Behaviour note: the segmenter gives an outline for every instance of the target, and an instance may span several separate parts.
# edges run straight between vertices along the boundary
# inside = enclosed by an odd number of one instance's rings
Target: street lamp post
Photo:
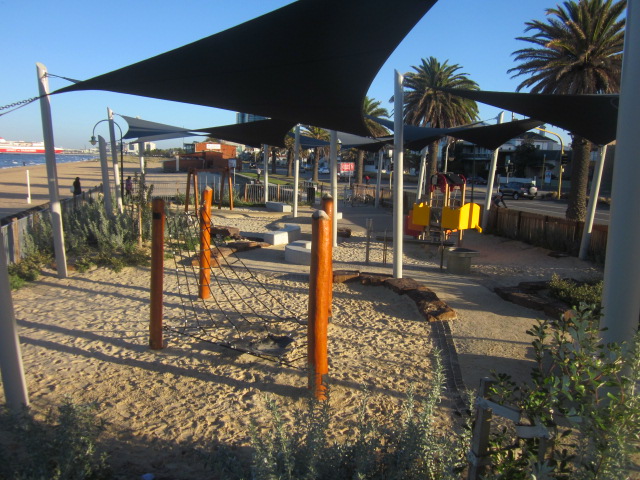
[[[90,140],[91,145],[95,146],[98,142],[96,138],[95,133],[96,127],[100,124],[104,122],[111,122],[118,128],[120,135],[120,170],[119,174],[120,180],[120,199],[124,199],[124,185],[123,174],[124,170],[123,155],[123,135],[121,127],[112,119],[104,119],[97,122],[94,126],[92,132],[92,136]],[[112,152],[113,154],[115,146],[113,144],[115,142],[112,142]],[[119,203],[117,204],[121,205],[121,201],[116,203]]]

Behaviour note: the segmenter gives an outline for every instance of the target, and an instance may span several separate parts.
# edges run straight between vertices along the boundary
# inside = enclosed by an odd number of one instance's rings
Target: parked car
[[[486,179],[485,179],[481,177],[470,177],[467,179],[467,183],[469,184],[482,185],[486,185],[487,183]]]
[[[320,167],[318,171],[319,174],[329,174],[330,172],[329,168],[325,167]]]
[[[515,182],[508,182],[508,183],[500,185],[499,189],[504,195],[508,196],[512,196],[514,200],[516,200],[521,197],[533,199],[537,194],[537,187],[533,183]]]

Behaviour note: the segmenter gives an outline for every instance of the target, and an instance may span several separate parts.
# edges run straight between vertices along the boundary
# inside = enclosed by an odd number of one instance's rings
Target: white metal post
[[[103,186],[103,195],[106,214],[113,217],[113,208],[112,203],[109,171],[107,154],[106,149],[106,141],[102,136],[98,136],[100,160]]]
[[[403,277],[403,209],[403,152],[404,148],[403,123],[403,75],[395,70],[394,95],[394,169],[393,214],[393,278],[399,278]]]
[[[264,143],[263,166],[264,190],[264,199],[265,205],[269,201],[268,184],[268,170],[269,150],[269,146]]]
[[[334,210],[332,218],[333,245],[337,247],[337,229],[338,205],[339,205],[337,187],[337,152],[338,146],[337,135],[337,131],[333,130],[330,130],[330,179],[331,195],[334,201],[333,206]]]
[[[26,170],[26,174],[27,194],[27,203],[30,204],[32,203],[31,197],[30,178],[30,174],[29,170]]]
[[[123,205],[121,191],[121,187],[119,167],[118,161],[117,146],[113,116],[113,111],[109,108],[107,108],[108,115],[108,119],[111,147],[114,177],[115,196],[117,208],[119,213],[123,213]]]
[[[494,178],[495,178],[499,147],[494,150],[491,164],[490,169],[489,177],[487,180],[487,188],[486,192],[485,199],[484,211],[482,215],[481,226],[485,230],[487,226],[493,191]],[[500,112],[498,119],[498,124],[503,123],[504,112]]]
[[[144,156],[144,149],[145,143],[143,142],[138,142],[138,149],[139,159],[140,173],[143,174],[145,173]]]
[[[6,404],[12,411],[16,412],[29,404],[27,388],[24,373],[14,309],[11,292],[6,254],[5,249],[0,247],[0,368]],[[0,246],[4,246],[4,238],[0,229]]]
[[[299,180],[300,149],[300,125],[298,124],[295,128],[294,156],[294,185],[293,212],[293,216],[295,219],[298,215],[298,202]]]
[[[579,254],[579,258],[583,260],[586,259],[590,242],[592,229],[596,211],[602,175],[607,149],[606,145],[599,147],[599,157],[594,170],[591,185],[590,197],[587,209],[587,217],[584,225]]]
[[[378,164],[376,184],[375,199],[375,207],[378,208],[380,204],[381,188],[381,179],[382,171],[381,173],[383,161],[384,149],[380,149],[378,153]]]
[[[634,220],[637,216],[637,203],[629,198],[630,193],[636,190],[637,180],[640,176],[640,164],[637,160],[637,146],[640,135],[640,124],[637,117],[640,110],[640,97],[637,93],[637,87],[640,82],[640,0],[629,0],[627,4],[627,18],[617,128],[617,142],[615,156],[612,189],[612,203],[610,213],[609,234],[607,243],[602,305],[604,314],[600,325],[608,330],[603,332],[603,340],[607,343],[629,341],[637,330],[640,310],[640,258],[637,254],[640,243],[640,222]]]
[[[58,181],[56,163],[55,148],[52,124],[50,103],[49,98],[49,88],[46,67],[40,63],[36,63],[39,87],[41,114],[43,130],[43,136],[45,147],[45,155],[48,186],[50,201],[51,222],[53,237],[57,271],[59,278],[66,278],[68,273],[67,270],[61,207],[59,199]]]
[[[417,193],[416,201],[419,201],[422,197],[424,189],[423,185],[424,181],[426,165],[426,161],[428,149],[428,147],[424,147],[421,153],[421,157],[418,182]]]

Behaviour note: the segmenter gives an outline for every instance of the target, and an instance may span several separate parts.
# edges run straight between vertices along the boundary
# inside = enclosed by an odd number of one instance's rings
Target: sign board
[[[229,159],[228,162],[228,167],[231,168],[236,168],[236,160],[235,158],[233,159]]]
[[[550,184],[551,182],[551,177],[552,173],[551,170],[546,170],[545,172],[544,179],[544,183],[546,184]]]
[[[355,162],[342,162],[338,164],[339,168],[339,172],[353,172],[355,169]]]

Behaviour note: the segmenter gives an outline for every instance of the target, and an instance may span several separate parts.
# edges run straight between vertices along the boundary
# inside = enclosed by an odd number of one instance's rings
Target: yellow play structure
[[[406,226],[406,233],[413,236],[422,237],[427,233],[431,235],[435,229],[437,235],[441,241],[445,241],[452,232],[459,232],[459,243],[462,239],[463,230],[474,229],[481,233],[480,218],[480,205],[473,203],[465,203],[465,196],[466,182],[464,177],[452,174],[438,174],[431,186],[428,202],[422,202],[414,204],[413,208],[409,213]],[[459,201],[451,196],[452,190],[459,190],[461,195]],[[434,195],[436,188],[440,189],[443,195]]]

